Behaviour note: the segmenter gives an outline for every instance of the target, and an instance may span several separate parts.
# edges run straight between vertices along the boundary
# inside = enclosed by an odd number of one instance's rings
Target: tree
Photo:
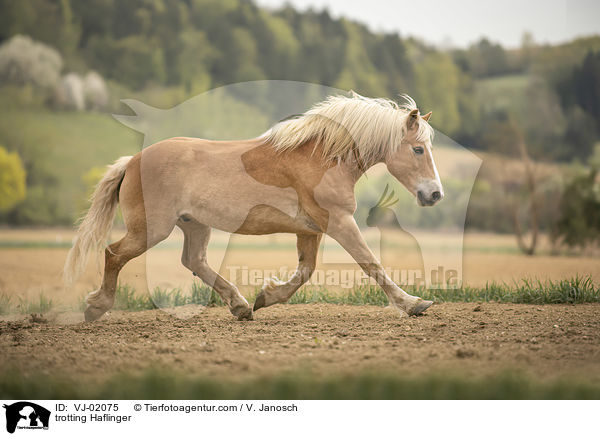
[[[492,43],[484,38],[469,48],[467,56],[469,68],[472,74],[477,77],[486,77],[508,73],[508,63],[506,53],[501,45]]]
[[[584,110],[591,115],[596,122],[597,129],[600,129],[600,51],[594,53],[590,51],[585,58],[581,66],[573,71],[572,80],[572,87],[577,104]]]
[[[558,155],[568,161],[577,158],[584,162],[593,151],[594,144],[597,138],[597,133],[594,124],[595,120],[587,113],[578,106],[574,106],[568,110],[567,117],[567,124],[563,139],[565,146],[564,151]]]
[[[576,66],[568,76],[556,84],[556,89],[561,98],[563,104],[568,107],[567,118],[567,126],[564,139],[566,143],[573,145],[573,155],[585,160],[592,152],[594,143],[600,135],[600,51],[593,52],[590,49],[580,66]]]
[[[406,93],[409,85],[413,78],[413,74],[412,65],[408,59],[407,50],[404,43],[397,34],[384,34],[383,36],[367,34],[367,41],[368,53],[377,70],[384,75],[384,80],[387,81],[387,92],[391,95],[396,95]]]
[[[20,34],[30,35],[35,40],[44,41],[44,43],[56,47],[60,46],[60,40],[62,37],[64,21],[64,12],[59,1],[53,0],[30,0],[26,1],[4,0],[0,0],[0,40],[4,40]]]
[[[344,21],[345,25],[346,41],[344,54],[343,67],[334,85],[335,86],[342,89],[351,89],[367,95],[376,96],[386,95],[385,84],[382,76],[377,70],[370,60],[362,35],[362,28],[352,22]]]
[[[8,153],[4,148],[0,146],[0,212],[4,212],[8,211],[25,198],[26,194],[26,174],[19,156],[16,152]]]
[[[525,177],[525,186],[526,194],[529,198],[529,212],[531,236],[529,243],[526,242],[523,229],[519,218],[518,207],[514,206],[513,215],[514,229],[518,245],[521,251],[528,255],[534,255],[537,246],[539,227],[539,216],[540,210],[537,188],[538,181],[536,177],[532,162],[529,156],[523,135],[519,135],[517,141],[517,147],[519,150],[524,167]]]
[[[29,36],[16,35],[8,41],[0,46],[0,82],[5,83],[11,83],[17,85],[32,85],[40,89],[46,90],[53,89],[59,81],[63,62],[60,54],[52,48],[44,44],[33,41]]]
[[[299,69],[298,61],[299,57],[300,44],[288,22],[281,17],[273,15],[265,11],[261,11],[251,26],[251,30],[255,37],[257,42],[258,52],[258,60],[259,64],[267,76],[274,79],[285,77],[293,78]]]
[[[127,85],[134,89],[143,89],[149,82],[162,83],[166,80],[166,66],[162,49],[156,42],[139,35],[135,35],[116,40],[110,37],[100,38],[91,38],[89,45],[90,62],[98,71],[107,71],[107,77],[114,79]]]
[[[450,135],[456,132],[460,124],[459,102],[460,88],[460,71],[448,55],[441,53],[431,53],[425,55],[424,59],[420,60],[415,67],[416,91],[417,101],[422,111],[435,110],[433,125],[446,134]]]
[[[560,202],[561,216],[558,223],[558,230],[560,235],[564,238],[564,242],[571,247],[575,246],[584,247],[600,242],[600,183],[597,176],[597,169],[595,168],[586,173],[582,174],[575,177],[566,185]]]
[[[209,59],[213,56],[211,46],[204,32],[193,30],[185,30],[180,33],[180,40],[181,52],[179,58],[179,77],[185,88],[188,94],[196,94],[204,91],[210,88],[210,76],[208,70]]]

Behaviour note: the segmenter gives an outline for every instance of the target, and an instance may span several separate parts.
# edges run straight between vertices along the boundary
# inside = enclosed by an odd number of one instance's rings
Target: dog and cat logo
[[[2,405],[6,410],[6,429],[10,434],[14,433],[16,429],[48,429],[51,412],[43,407],[31,402],[22,401],[7,405]]]

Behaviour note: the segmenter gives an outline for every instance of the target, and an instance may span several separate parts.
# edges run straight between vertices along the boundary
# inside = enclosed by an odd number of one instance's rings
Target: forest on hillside
[[[582,39],[558,46],[538,45],[526,34],[519,49],[508,50],[485,38],[466,49],[440,50],[422,41],[396,34],[372,33],[365,25],[344,19],[333,19],[326,10],[299,12],[288,6],[276,11],[268,11],[247,0],[133,0],[124,2],[115,0],[0,0],[0,43],[20,33],[55,48],[62,55],[64,71],[82,72],[93,69],[109,80],[135,92],[153,86],[180,87],[185,95],[190,96],[220,85],[258,79],[284,79],[317,83],[344,89],[353,89],[364,95],[390,97],[403,93],[412,95],[425,110],[435,110],[433,125],[465,146],[516,154],[511,145],[515,138],[524,135],[535,158],[566,161],[589,158],[600,133],[600,36]]]

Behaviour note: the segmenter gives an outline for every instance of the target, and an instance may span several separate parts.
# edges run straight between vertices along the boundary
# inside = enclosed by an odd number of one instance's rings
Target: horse
[[[391,305],[407,315],[420,315],[434,303],[409,294],[390,279],[381,264],[368,247],[353,216],[356,208],[354,185],[367,169],[378,163],[385,163],[389,172],[413,194],[419,206],[431,206],[443,199],[444,193],[432,154],[433,129],[429,124],[431,112],[421,115],[414,100],[405,94],[402,105],[386,98],[368,98],[353,92],[349,95],[332,95],[300,115],[278,122],[262,135],[247,140],[221,141],[184,137],[175,137],[155,143],[133,156],[122,157],[109,167],[92,194],[90,207],[80,223],[64,268],[65,283],[69,287],[84,270],[90,251],[105,249],[105,265],[101,286],[86,297],[85,321],[95,321],[113,306],[118,276],[124,265],[168,237],[176,225],[183,231],[184,239],[181,263],[217,292],[237,320],[253,320],[253,311],[286,301],[312,276],[321,239],[324,233],[336,240],[384,291]],[[232,233],[258,235],[277,233],[295,233],[297,237],[298,267],[288,281],[282,281],[274,277],[266,280],[252,307],[235,286],[209,267],[207,260],[207,248],[212,228]],[[127,230],[124,238],[105,247],[118,204]]]

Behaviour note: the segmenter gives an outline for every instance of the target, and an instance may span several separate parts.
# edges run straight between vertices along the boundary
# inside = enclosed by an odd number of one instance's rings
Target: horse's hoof
[[[409,314],[411,316],[416,316],[420,315],[426,310],[433,304],[433,301],[419,299],[417,303],[412,309]]]
[[[265,307],[265,297],[264,292],[261,292],[257,297],[254,304],[253,309],[255,311],[263,307]]]
[[[252,308],[248,307],[247,308],[243,308],[238,311],[237,312],[237,317],[238,321],[249,321],[253,320],[253,312]]]
[[[88,305],[84,312],[85,321],[87,322],[91,322],[96,320],[100,318],[106,311],[107,310],[102,309],[92,306]]]

